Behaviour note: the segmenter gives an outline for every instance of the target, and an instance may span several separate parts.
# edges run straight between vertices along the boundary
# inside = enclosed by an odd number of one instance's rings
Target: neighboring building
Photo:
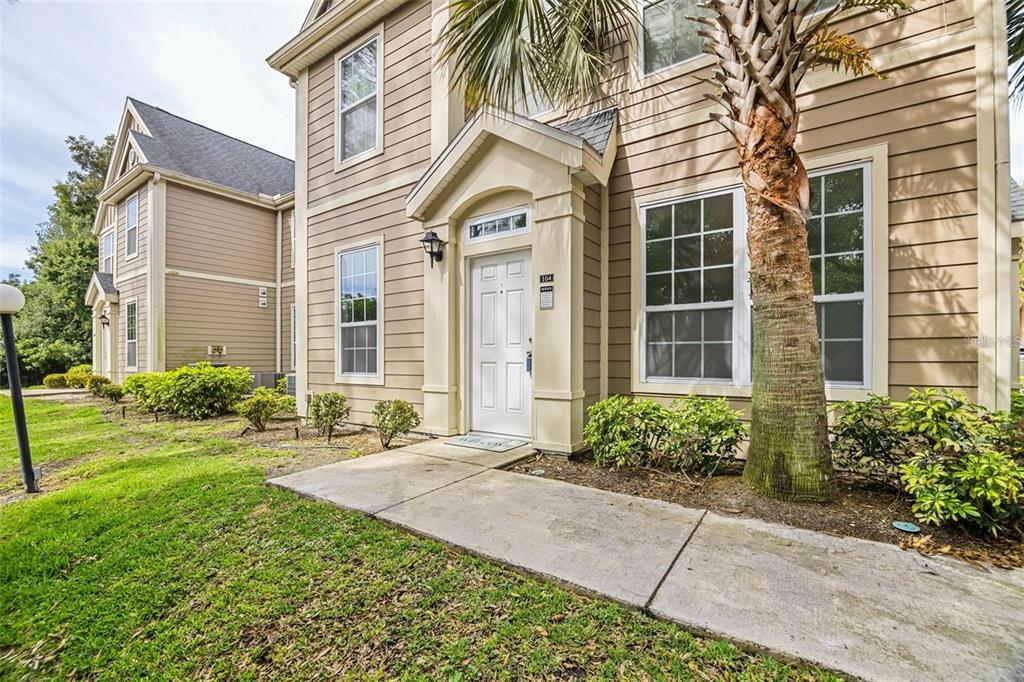
[[[200,360],[248,367],[254,372],[290,372],[292,367],[294,280],[292,233],[294,162],[129,97],[124,108],[93,231],[99,239],[99,267],[88,288],[86,302],[93,310],[93,369],[119,382],[133,372],[169,369]]]
[[[546,451],[580,450],[586,409],[606,394],[727,396],[741,410],[749,406],[751,334],[744,237],[744,205],[732,140],[707,116],[712,110],[695,75],[707,75],[713,60],[701,52],[687,0],[644,2],[641,44],[628,46],[598,101],[580,109],[523,116],[484,109],[464,121],[464,102],[449,90],[447,68],[432,63],[434,42],[447,17],[447,0],[316,0],[301,31],[267,61],[296,82],[297,385],[300,414],[312,393],[342,390],[351,400],[353,419],[366,422],[375,400],[404,397],[422,411],[424,429],[442,435],[478,430],[520,435]],[[816,200],[810,220],[828,398],[859,399],[873,392],[903,397],[912,386],[953,386],[990,407],[1008,407],[1017,351],[1007,341],[1017,328],[1011,250],[1004,6],[991,0],[930,1],[895,21],[861,9],[848,10],[838,25],[868,46],[884,79],[857,77],[822,68],[807,77],[800,100],[803,112],[798,146],[811,173]],[[420,240],[433,231],[443,242],[443,261],[428,263]]]

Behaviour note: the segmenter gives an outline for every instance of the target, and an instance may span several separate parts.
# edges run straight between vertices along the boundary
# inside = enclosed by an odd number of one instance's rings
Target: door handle
[[[533,356],[532,351],[528,351],[526,357],[526,370],[528,374],[532,376],[532,372]]]

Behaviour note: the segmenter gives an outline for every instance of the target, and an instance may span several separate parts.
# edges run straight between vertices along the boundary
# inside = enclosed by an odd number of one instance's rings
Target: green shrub
[[[672,470],[709,477],[715,472],[723,461],[735,458],[739,445],[748,436],[748,428],[741,420],[739,412],[730,408],[725,398],[708,399],[691,395],[674,401],[669,408],[669,431],[662,441],[662,452],[664,460],[653,464],[661,464]]]
[[[121,400],[125,394],[124,388],[121,385],[109,383],[102,386],[102,396],[105,397],[115,404]]]
[[[170,377],[170,372],[147,372],[129,375],[123,382],[123,387],[126,393],[134,396],[141,409],[148,412],[168,412],[170,403],[169,397]]]
[[[81,364],[71,367],[66,374],[68,387],[77,388],[87,388],[87,382],[89,377],[93,375],[91,365]]]
[[[833,461],[837,468],[853,472],[872,480],[896,488],[900,487],[900,465],[906,461],[906,454],[902,446],[906,438],[896,430],[897,415],[888,396],[871,394],[868,400],[840,402],[833,406],[832,445]]]
[[[168,373],[167,400],[167,409],[176,415],[195,420],[219,416],[227,413],[250,390],[252,379],[249,369],[242,367],[215,367],[207,363],[197,363],[196,365],[181,367]]]
[[[723,460],[734,457],[740,443],[747,437],[747,428],[736,411],[732,410],[724,399],[707,399],[693,396],[677,399],[668,407],[650,399],[618,395],[603,400],[590,407],[584,433],[585,441],[592,448],[596,464],[613,468],[658,466],[687,473],[711,475]]]
[[[287,377],[282,377],[277,380],[275,390],[281,395],[287,395]]]
[[[203,419],[226,414],[248,392],[252,380],[248,369],[243,367],[215,367],[206,362],[165,372],[135,373],[124,380],[124,388],[126,392],[135,396],[141,408],[149,412],[167,412],[189,419]]]
[[[664,406],[650,399],[616,395],[595,404],[588,409],[588,421],[584,429],[584,438],[593,451],[596,463],[600,466],[616,468],[646,466],[650,461],[662,459],[661,451],[662,443],[669,430],[667,410]]]
[[[1011,408],[1010,412],[1013,417],[1024,418],[1024,391],[1018,390],[1011,390]],[[1020,377],[1020,381],[1024,386],[1024,377]]]
[[[111,383],[110,379],[100,375],[89,374],[83,386],[96,397],[103,397],[104,387]]]
[[[309,420],[316,429],[319,436],[330,438],[334,430],[348,419],[350,413],[350,409],[346,398],[343,394],[335,392],[313,394],[310,401],[309,410]]]
[[[374,406],[372,413],[372,422],[377,431],[382,445],[385,449],[389,448],[392,441],[396,436],[403,435],[411,431],[420,424],[420,418],[411,403],[400,399],[392,400],[378,401]]]
[[[62,373],[54,374],[46,375],[43,379],[44,386],[49,389],[60,389],[68,387],[67,375]]]
[[[275,414],[289,410],[294,410],[294,399],[287,396],[282,396],[274,390],[266,387],[257,387],[252,396],[238,403],[235,407],[235,411],[249,422],[256,430],[261,432],[265,431],[268,422]]]
[[[994,536],[1019,521],[1022,515],[1020,501],[1021,489],[1024,484],[1024,469],[1004,453],[984,449],[977,452],[962,453],[949,450],[939,453],[917,455],[900,467],[901,479],[907,492],[914,495],[913,509],[918,519],[925,523],[940,525],[950,522],[967,522]]]

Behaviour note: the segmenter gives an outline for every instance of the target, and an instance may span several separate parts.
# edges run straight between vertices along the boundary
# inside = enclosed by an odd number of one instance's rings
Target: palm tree
[[[794,147],[799,121],[796,93],[805,74],[816,66],[828,66],[861,75],[873,72],[866,48],[830,26],[837,14],[852,7],[866,8],[893,16],[909,7],[901,0],[721,0],[705,0],[706,15],[697,18],[706,51],[717,59],[706,96],[725,110],[710,115],[732,134],[746,194],[754,334],[751,443],[744,471],[744,482],[766,495],[786,500],[825,501],[835,496],[835,485],[828,440],[824,383],[816,321],[806,227],[810,196],[808,176]],[[629,39],[637,20],[634,0],[453,0],[439,56],[452,65],[453,82],[464,87],[470,109],[485,103],[511,110],[536,90],[551,101],[568,106],[583,104],[596,95],[613,59],[613,51]]]

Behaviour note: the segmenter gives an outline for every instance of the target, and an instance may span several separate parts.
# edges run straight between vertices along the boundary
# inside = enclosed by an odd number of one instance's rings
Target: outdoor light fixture
[[[104,312],[98,317],[99,321],[103,327],[108,327],[110,322],[108,315]]]
[[[31,461],[28,436],[22,396],[20,372],[15,343],[13,324],[13,316],[23,308],[25,301],[23,294],[16,288],[7,284],[0,284],[0,324],[3,336],[8,379],[10,387],[17,442],[26,491],[30,493],[38,492],[37,477]]]
[[[442,246],[443,242],[435,231],[428,231],[420,241],[423,246],[424,250],[430,257],[431,269],[435,261],[440,262],[443,258]]]

